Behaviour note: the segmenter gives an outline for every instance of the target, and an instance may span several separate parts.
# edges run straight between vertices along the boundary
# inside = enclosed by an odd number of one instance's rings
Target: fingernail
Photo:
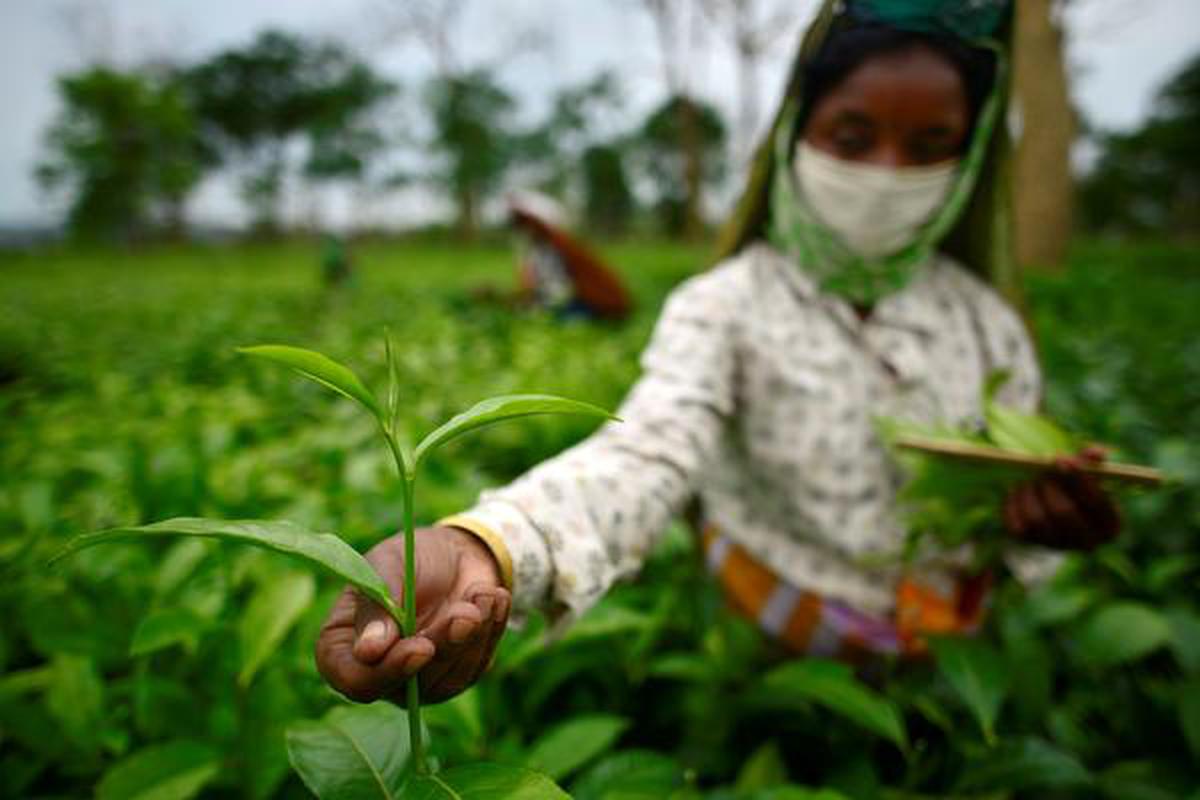
[[[459,619],[450,623],[448,634],[449,641],[455,644],[459,644],[466,641],[475,625],[469,620]]]
[[[416,652],[409,656],[405,661],[404,670],[405,674],[410,677],[416,673],[428,663],[431,654],[424,652]]]
[[[381,642],[385,637],[386,631],[386,627],[383,621],[379,620],[373,620],[365,626],[360,636],[360,642]]]

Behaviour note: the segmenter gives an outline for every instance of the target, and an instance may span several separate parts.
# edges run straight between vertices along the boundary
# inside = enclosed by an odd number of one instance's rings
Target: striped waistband
[[[863,613],[846,604],[791,585],[711,525],[703,528],[702,539],[707,567],[717,577],[730,603],[739,613],[755,621],[760,628],[796,653],[855,661],[874,655],[922,656],[928,649],[924,637],[931,634],[968,634],[976,631],[984,618],[991,579],[989,574],[960,577],[951,598],[910,578],[901,579],[896,588],[896,611],[893,619],[884,619]]]

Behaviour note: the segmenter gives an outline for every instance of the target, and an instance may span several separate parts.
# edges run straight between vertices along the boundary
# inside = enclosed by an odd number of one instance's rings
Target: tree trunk
[[[1014,219],[1016,242],[1016,258],[1023,268],[1059,269],[1063,266],[1073,227],[1073,181],[1071,173],[1070,152],[1076,135],[1077,121],[1070,101],[1063,49],[1065,37],[1053,18],[1054,0],[1018,0],[1017,5],[1014,74],[1021,125],[1014,170]]]
[[[679,118],[680,143],[683,157],[685,193],[684,226],[684,235],[691,240],[700,240],[704,234],[704,224],[702,214],[702,177],[700,120],[697,107],[690,99],[681,98],[678,108]]]
[[[458,221],[457,226],[459,239],[465,241],[473,241],[477,238],[478,228],[477,199],[474,191],[468,187],[462,187],[458,193]]]

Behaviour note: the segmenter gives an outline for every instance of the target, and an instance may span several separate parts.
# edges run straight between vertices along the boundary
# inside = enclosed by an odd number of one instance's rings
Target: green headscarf
[[[936,217],[924,226],[916,242],[884,259],[866,260],[854,255],[816,219],[799,196],[789,162],[795,124],[799,117],[805,64],[822,48],[842,2],[826,0],[804,39],[773,126],[756,154],[747,187],[719,241],[722,258],[764,236],[797,260],[801,267],[813,273],[825,290],[865,303],[902,287],[933,250],[939,247],[992,283],[1015,304],[1020,304],[1017,276],[1012,258],[1008,182],[1011,147],[1003,117],[1008,97],[1008,73],[1005,49],[990,38],[985,44],[998,52],[995,85],[979,113],[972,140],[949,198]],[[852,5],[856,19],[887,24],[901,29],[950,35],[977,45],[1007,26],[1008,0],[856,0]]]

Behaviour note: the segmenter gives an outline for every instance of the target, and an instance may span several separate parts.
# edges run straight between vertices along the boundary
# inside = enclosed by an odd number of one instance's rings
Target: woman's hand
[[[394,620],[379,606],[348,586],[339,596],[322,629],[315,648],[318,669],[331,686],[354,701],[369,702],[383,697],[402,704],[406,682],[417,675],[423,703],[441,702],[466,689],[483,674],[504,631],[510,608],[510,594],[502,586],[500,571],[490,551],[476,536],[456,528],[418,528],[415,540],[417,625],[415,634],[402,638]],[[397,602],[403,603],[404,545],[402,535],[395,535],[378,544],[365,557],[384,579]]]
[[[1032,480],[1015,487],[1005,500],[1003,514],[1006,527],[1010,535],[1020,541],[1065,550],[1090,550],[1113,539],[1120,530],[1121,523],[1118,509],[1093,476],[1080,469],[1084,464],[1103,460],[1105,453],[1101,447],[1088,446],[1077,455],[1058,458],[1054,467]]]

